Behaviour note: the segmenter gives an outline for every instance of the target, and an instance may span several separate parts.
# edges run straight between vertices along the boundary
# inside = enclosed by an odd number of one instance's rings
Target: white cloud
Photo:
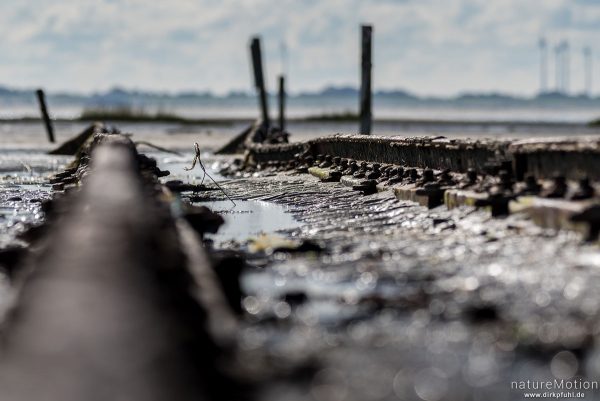
[[[114,85],[161,90],[210,90],[224,92],[233,89],[251,89],[247,45],[252,34],[262,34],[270,83],[280,70],[279,49],[282,41],[286,41],[289,57],[289,81],[293,90],[316,89],[328,84],[353,84],[358,81],[359,23],[372,22],[375,30],[374,81],[379,88],[404,88],[423,94],[447,94],[463,91],[502,91],[532,94],[537,88],[538,55],[536,46],[539,35],[546,35],[553,43],[568,38],[574,50],[593,43],[600,30],[600,7],[596,1],[576,0],[320,0],[186,0],[149,2],[144,0],[3,0],[0,6],[0,83],[16,86],[44,86],[50,89],[89,91],[108,88]],[[574,69],[580,54],[573,50]],[[582,80],[573,72],[574,85]]]

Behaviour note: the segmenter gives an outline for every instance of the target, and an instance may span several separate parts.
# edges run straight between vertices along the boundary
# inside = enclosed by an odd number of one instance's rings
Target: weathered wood
[[[286,123],[285,116],[285,103],[286,99],[285,86],[285,77],[282,75],[280,75],[278,80],[279,86],[278,98],[279,104],[279,128],[284,132]]]
[[[527,174],[533,175],[539,179],[550,178],[559,173],[570,180],[578,180],[586,177],[593,181],[600,181],[600,141],[593,138],[563,138],[520,140],[464,139],[450,139],[443,137],[407,137],[351,135],[337,134],[312,140],[303,143],[297,142],[293,144],[300,152],[302,147],[307,148],[313,156],[320,154],[365,161],[403,165],[423,168],[427,167],[441,170],[448,169],[457,172],[466,172],[470,168],[481,174],[486,174],[488,166],[510,162],[517,178],[521,180]],[[280,152],[287,151],[290,147],[286,145],[256,145],[248,148],[253,156],[265,161],[271,160],[287,160]],[[284,153],[288,156],[294,156],[289,152]]]
[[[253,71],[254,73],[255,85],[259,98],[262,120],[262,121],[266,128],[270,127],[270,122],[268,110],[268,102],[263,71],[262,55],[260,41],[258,37],[252,38],[251,47],[251,52]]]
[[[313,155],[322,154],[372,162],[396,164],[423,168],[427,167],[441,170],[448,169],[458,172],[466,172],[470,167],[483,174],[488,163],[500,163],[511,158],[507,151],[510,141],[462,140],[451,140],[441,137],[391,137],[356,135],[334,135],[309,141],[310,150]]]
[[[49,115],[46,103],[44,91],[41,89],[36,90],[36,94],[39,104],[40,110],[45,126],[49,142],[54,143],[55,141],[53,126]]]
[[[58,147],[47,153],[54,155],[76,155],[79,149],[83,146],[85,142],[95,134],[100,132],[104,129],[104,125],[100,123],[96,123],[91,125],[82,132],[74,137],[66,141]]]
[[[372,120],[372,91],[371,87],[372,53],[372,26],[363,25],[361,29],[361,45],[362,49],[361,54],[361,77],[360,100],[360,129],[359,133],[367,135],[371,134]]]
[[[528,173],[538,178],[551,178],[557,174],[563,175],[569,179],[578,180],[586,177],[595,181],[600,180],[600,140],[594,137],[578,138],[577,139],[567,137],[563,138],[549,138],[517,140],[512,142],[509,151],[513,155],[516,175],[519,179]]]
[[[250,132],[252,131],[255,124],[250,125],[232,139],[226,144],[216,151],[215,154],[229,154],[242,153],[244,150],[244,145],[247,138]]]

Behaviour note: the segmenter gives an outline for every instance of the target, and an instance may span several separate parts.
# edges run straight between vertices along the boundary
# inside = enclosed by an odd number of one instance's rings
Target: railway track
[[[575,221],[575,216],[596,210],[596,142],[556,141],[552,143],[473,141],[336,136],[306,143],[267,145],[249,143],[243,159],[228,156],[215,158],[227,178],[215,186],[181,182],[151,158],[139,153],[129,138],[97,128],[70,166],[53,178],[53,200],[44,202],[45,224],[36,231],[26,256],[14,268],[13,284],[18,293],[3,326],[0,359],[0,400],[156,399],[355,400],[469,400],[475,394],[493,401],[520,397],[510,383],[530,379],[594,380],[600,376],[598,343],[600,304],[595,294],[600,281],[597,245],[584,239],[594,239],[594,219]],[[204,206],[227,200],[282,204],[299,224],[274,234],[242,241],[213,242],[208,235],[234,214],[214,215]],[[556,186],[555,170],[563,171],[565,187],[561,197],[549,196]],[[573,200],[586,176],[593,191]],[[524,192],[533,174],[537,192]]]

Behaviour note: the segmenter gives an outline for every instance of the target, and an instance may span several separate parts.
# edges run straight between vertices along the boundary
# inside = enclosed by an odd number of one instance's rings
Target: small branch
[[[227,198],[227,199],[233,203],[234,207],[237,206],[233,200],[217,182],[213,178],[207,171],[201,160],[199,144],[194,142],[195,155],[190,168],[184,167],[184,170],[191,171],[196,165],[198,163],[203,172],[203,177],[200,185],[202,185],[204,181],[207,176]]]

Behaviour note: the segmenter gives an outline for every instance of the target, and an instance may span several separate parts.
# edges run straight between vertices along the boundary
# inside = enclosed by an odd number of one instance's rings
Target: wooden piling
[[[251,44],[251,53],[255,84],[259,97],[261,111],[263,123],[267,129],[270,125],[270,121],[268,111],[268,106],[267,93],[265,87],[265,82],[263,72],[262,58],[260,40],[258,37],[253,37]]]
[[[53,126],[51,121],[49,115],[46,104],[44,91],[42,89],[38,89],[36,92],[42,117],[44,122],[49,142],[53,143],[55,142]]]
[[[367,135],[371,134],[372,118],[372,103],[371,80],[371,74],[372,64],[371,60],[372,56],[372,26],[368,25],[363,25],[361,31],[361,42],[362,46],[361,63],[361,78],[360,101],[360,129],[359,133]]]
[[[286,97],[285,90],[285,77],[282,75],[280,75],[278,80],[279,84],[279,92],[278,96],[279,106],[279,126],[282,132],[285,130],[285,95]]]

